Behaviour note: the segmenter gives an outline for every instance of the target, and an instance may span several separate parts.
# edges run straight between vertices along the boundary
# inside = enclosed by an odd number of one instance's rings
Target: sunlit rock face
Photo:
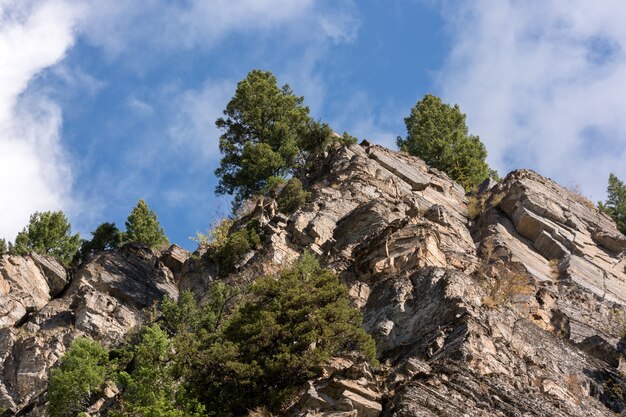
[[[0,332],[0,405],[23,415],[44,416],[45,395],[49,370],[59,359],[73,340],[80,336],[90,337],[110,346],[119,343],[129,331],[143,323],[147,308],[165,296],[175,298],[179,294],[172,273],[159,259],[160,254],[145,247],[131,245],[118,250],[100,253],[90,259],[75,272],[71,281],[63,268],[51,258],[41,258],[36,255],[22,257],[5,256],[0,263],[0,296],[9,301],[5,305],[16,306],[3,316],[5,320]]]
[[[145,309],[165,296],[176,297],[179,291],[190,290],[202,302],[215,280],[222,279],[242,285],[283,268],[305,250],[316,254],[322,265],[335,271],[350,289],[351,301],[363,311],[363,325],[377,343],[380,368],[361,361],[358,357],[332,358],[321,378],[307,382],[286,412],[291,415],[372,417],[383,416],[611,416],[624,410],[626,386],[623,350],[626,330],[626,241],[609,218],[599,212],[586,199],[529,170],[514,171],[497,184],[490,184],[468,197],[458,184],[417,158],[365,143],[333,149],[316,161],[302,179],[312,194],[310,201],[290,216],[280,213],[274,200],[268,198],[252,201],[243,219],[235,223],[234,230],[253,218],[260,222],[264,238],[262,247],[243,256],[232,275],[221,278],[208,250],[202,249],[191,255],[177,246],[160,253],[136,245],[95,255],[69,277],[50,258],[3,257],[0,267],[0,405],[33,416],[42,416],[47,373],[75,337],[86,334],[110,346],[120,342],[128,331],[145,321]],[[95,407],[91,415],[106,415],[106,410]],[[468,218],[469,204],[481,208]]]

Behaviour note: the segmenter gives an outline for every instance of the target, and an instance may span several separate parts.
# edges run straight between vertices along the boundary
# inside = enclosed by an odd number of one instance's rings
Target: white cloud
[[[314,0],[191,0],[183,2],[173,2],[165,0],[124,1],[112,0],[85,0],[89,5],[89,11],[81,27],[87,39],[93,44],[101,47],[113,58],[128,52],[143,53],[147,51],[186,50],[193,48],[207,49],[213,47],[227,35],[233,32],[250,33],[269,30],[290,23],[307,14],[314,4]]]
[[[512,0],[478,0],[471,2],[451,1],[447,3],[444,12],[453,47],[439,81],[443,95],[448,101],[457,102],[468,115],[468,123],[472,132],[480,135],[489,150],[491,163],[501,170],[525,167],[530,167],[565,184],[579,183],[585,193],[597,199],[603,197],[609,170],[626,179],[626,117],[626,28],[623,21],[626,16],[626,3],[619,0],[592,2],[584,0],[560,0],[521,2]]]
[[[38,210],[64,209],[68,207],[67,195],[71,184],[71,173],[63,152],[59,136],[62,120],[59,107],[42,93],[28,88],[29,84],[39,72],[59,62],[74,41],[73,30],[78,11],[63,1],[26,1],[14,2],[3,0],[0,4],[0,237],[13,238],[18,230],[26,224],[31,213]]]
[[[234,93],[236,82],[228,80],[215,81],[211,79],[199,89],[182,92],[175,98],[172,108],[176,109],[175,116],[169,128],[170,139],[177,150],[186,153],[189,157],[189,164],[197,163],[203,165],[208,162],[217,165],[220,155],[218,145],[218,139],[221,133],[215,125],[215,120],[222,116],[222,111]]]
[[[154,109],[151,105],[146,102],[139,99],[133,95],[132,95],[127,98],[126,103],[127,108],[135,114],[139,116],[149,116],[154,113]]]

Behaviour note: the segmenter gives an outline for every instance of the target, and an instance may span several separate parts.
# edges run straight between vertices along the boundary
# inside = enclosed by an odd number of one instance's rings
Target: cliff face
[[[317,162],[306,179],[312,190],[312,201],[290,217],[276,212],[274,201],[259,201],[249,215],[260,220],[265,230],[264,248],[248,254],[238,266],[237,279],[245,282],[284,266],[306,249],[316,254],[323,265],[336,271],[349,287],[352,300],[364,313],[364,327],[374,336],[383,368],[379,371],[342,357],[330,362],[324,378],[309,382],[290,412],[304,415],[317,413],[372,417],[384,416],[609,416],[625,408],[626,380],[623,376],[626,323],[626,262],[622,257],[626,240],[609,220],[583,198],[528,170],[516,171],[475,198],[482,203],[473,220],[468,219],[468,202],[463,189],[442,173],[425,165],[421,160],[365,143],[338,149]],[[125,333],[142,322],[142,310],[165,295],[176,297],[178,290],[191,289],[201,300],[215,278],[214,269],[203,254],[192,258],[176,246],[162,255],[140,247],[130,247],[97,255],[79,270],[70,282],[56,262],[43,257],[3,257],[0,266],[0,404],[27,415],[41,415],[47,373],[75,336],[85,334],[111,345],[120,341]]]
[[[52,259],[35,255],[25,257],[5,256],[0,259],[0,310],[0,355],[0,405],[19,415],[44,416],[45,393],[49,371],[76,337],[88,336],[109,345],[120,342],[129,331],[142,323],[145,309],[164,296],[177,297],[178,292],[172,273],[159,258],[159,254],[139,246],[128,246],[121,250],[99,254],[78,270],[70,283],[62,267]],[[169,259],[169,255],[163,254],[163,260]]]

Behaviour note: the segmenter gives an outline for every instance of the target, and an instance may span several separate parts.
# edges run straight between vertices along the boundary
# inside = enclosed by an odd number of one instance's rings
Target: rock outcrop
[[[42,416],[49,370],[55,364],[75,338],[85,336],[98,340],[107,345],[118,344],[129,331],[143,322],[146,308],[166,295],[175,298],[179,294],[172,273],[159,259],[160,254],[142,246],[127,246],[122,249],[98,254],[77,270],[70,284],[62,267],[50,258],[33,255],[24,257],[4,256],[0,263],[2,297],[9,301],[1,306],[9,312],[3,316],[4,322],[0,329],[0,406],[8,409],[19,415]],[[69,284],[66,290],[64,282]]]
[[[274,252],[295,255],[305,249],[316,253],[324,265],[335,270],[350,287],[353,300],[364,311],[364,326],[374,337],[388,376],[384,382],[368,380],[362,387],[376,386],[381,395],[366,398],[380,404],[383,416],[482,416],[515,415],[556,416],[609,416],[624,409],[622,366],[626,286],[622,256],[625,240],[610,219],[596,210],[587,200],[530,171],[515,171],[498,184],[483,189],[484,211],[474,220],[468,219],[466,193],[442,173],[425,165],[421,160],[368,144],[340,149],[324,158],[308,177],[313,193],[312,201],[288,219],[276,219],[264,212],[271,238],[264,252],[252,255],[242,270],[260,268],[258,264],[275,261]],[[311,382],[293,413],[333,415],[339,413],[361,416],[374,412],[348,406],[354,391],[338,397],[327,379]]]
[[[586,199],[529,170],[514,171],[497,184],[485,184],[472,199],[483,210],[468,218],[468,197],[460,186],[419,159],[366,143],[334,149],[314,164],[303,181],[312,193],[311,201],[289,217],[279,212],[271,199],[258,199],[242,222],[257,218],[263,229],[263,247],[244,256],[229,279],[244,284],[263,274],[276,272],[306,250],[315,254],[323,265],[334,270],[349,287],[352,300],[363,311],[365,328],[376,339],[380,368],[354,358],[333,358],[320,379],[309,381],[287,412],[292,415],[352,417],[503,416],[610,416],[625,410],[626,261],[626,241],[609,218],[599,212]],[[175,297],[178,291],[191,290],[202,301],[218,275],[209,253],[200,251],[191,256],[176,246],[161,254],[139,247],[127,247],[121,250],[99,254],[80,268],[69,281],[50,258],[3,257],[0,268],[0,332],[0,404],[28,415],[39,415],[48,371],[75,336],[87,335],[110,345],[120,341],[127,331],[143,322],[143,309],[165,296]]]

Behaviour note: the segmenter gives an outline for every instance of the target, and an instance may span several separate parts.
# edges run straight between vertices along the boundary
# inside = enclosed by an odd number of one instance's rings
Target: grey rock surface
[[[381,367],[372,366],[356,357],[332,359],[319,379],[309,381],[287,412],[292,415],[340,417],[513,416],[612,416],[625,411],[626,259],[626,241],[609,218],[599,212],[586,199],[529,170],[514,171],[497,184],[486,183],[476,195],[485,209],[470,221],[467,214],[468,198],[458,184],[417,158],[366,143],[333,149],[314,163],[302,181],[313,194],[309,202],[289,216],[279,212],[273,199],[253,200],[244,219],[233,227],[241,227],[245,220],[258,219],[264,234],[263,248],[247,253],[227,280],[244,284],[287,265],[306,249],[315,254],[324,266],[333,269],[350,288],[351,301],[363,311],[364,326],[376,341]],[[16,410],[33,405],[32,416],[39,416],[48,372],[76,336],[87,335],[111,345],[121,340],[127,331],[142,322],[144,309],[165,296],[176,297],[178,291],[191,290],[201,302],[219,273],[205,248],[190,255],[176,246],[162,254],[140,247],[127,247],[122,250],[98,254],[76,272],[69,286],[58,269],[29,257],[4,257],[0,261],[0,405]]]
[[[36,257],[4,257],[0,266],[4,284],[0,287],[9,301],[15,300],[6,310],[3,324],[0,328],[0,405],[20,415],[33,416],[44,416],[45,393],[49,371],[76,337],[87,336],[110,346],[120,342],[129,331],[143,322],[146,308],[166,296],[177,298],[178,292],[172,273],[159,259],[160,254],[145,247],[136,245],[97,254],[77,270],[66,291],[58,291],[60,279],[63,275],[55,261],[46,258],[35,261]],[[12,317],[24,310],[28,312],[25,317]]]

